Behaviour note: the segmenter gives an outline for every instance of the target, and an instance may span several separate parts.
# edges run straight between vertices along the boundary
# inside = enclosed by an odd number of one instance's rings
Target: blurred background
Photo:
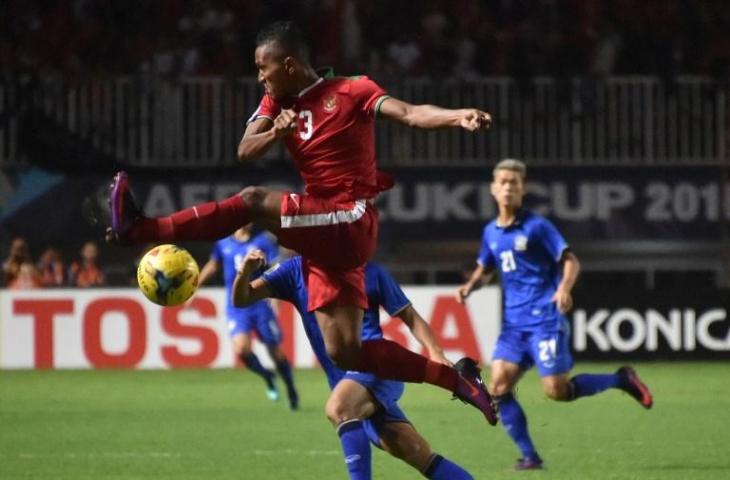
[[[333,66],[341,74],[367,74],[403,100],[452,106],[477,106],[492,112],[496,124],[488,134],[470,135],[458,131],[424,132],[382,122],[377,129],[380,166],[396,175],[398,186],[378,200],[384,217],[378,256],[407,283],[458,283],[473,265],[482,226],[496,212],[486,189],[492,164],[505,157],[521,158],[529,165],[530,206],[554,220],[584,262],[583,286],[619,283],[649,289],[686,283],[701,289],[724,287],[730,282],[727,220],[730,216],[728,79],[730,72],[730,4],[721,0],[630,0],[400,1],[316,0],[295,2],[270,0],[182,1],[2,1],[0,20],[0,254],[7,259],[15,238],[24,239],[27,260],[39,269],[42,285],[79,283],[70,266],[85,255],[94,257],[107,285],[129,285],[137,250],[104,247],[99,229],[84,222],[83,203],[89,196],[101,198],[114,170],[129,169],[138,199],[150,215],[159,215],[212,198],[225,197],[247,185],[264,183],[298,188],[300,181],[283,149],[276,149],[256,165],[236,165],[235,150],[247,120],[263,94],[254,77],[253,51],[256,32],[265,23],[286,17],[300,22],[309,37],[315,66]],[[202,262],[207,256],[208,245],[188,245]]]

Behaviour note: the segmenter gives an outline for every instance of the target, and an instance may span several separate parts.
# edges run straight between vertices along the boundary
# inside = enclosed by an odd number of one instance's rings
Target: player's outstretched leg
[[[537,452],[529,434],[526,416],[521,406],[512,393],[512,392],[494,397],[499,410],[499,414],[501,422],[505,430],[519,449],[522,455],[515,466],[516,470],[524,470],[541,469],[543,461]]]
[[[640,403],[644,408],[648,409],[652,407],[653,399],[648,387],[640,380],[633,368],[629,366],[623,366],[615,372],[611,374],[579,374],[570,379],[571,397],[563,400],[575,400],[587,396],[591,396],[604,391],[610,388],[616,388],[622,390],[630,395]]]
[[[474,406],[482,412],[490,425],[496,425],[498,420],[497,411],[497,406],[485,386],[480,373],[481,369],[475,361],[468,357],[464,357],[455,364],[455,368],[459,375],[460,382],[457,384],[457,388],[454,392],[454,396],[459,399]]]
[[[651,408],[653,404],[653,397],[648,387],[641,381],[633,368],[629,366],[623,366],[616,371],[616,373],[620,379],[619,387],[634,398],[643,407],[647,409]]]
[[[181,241],[191,240],[210,241],[222,238],[232,233],[237,229],[253,220],[254,212],[270,192],[262,187],[248,187],[238,194],[218,202],[209,202],[191,207],[165,217],[153,218],[145,217],[136,203],[130,190],[128,177],[125,172],[118,172],[115,176],[110,188],[109,201],[111,212],[111,224],[107,231],[107,241],[111,243],[134,244],[150,242]]]
[[[469,359],[461,363],[462,370],[435,362],[421,355],[415,353],[390,340],[382,339],[362,341],[357,364],[353,370],[373,373],[381,378],[416,383],[427,383],[441,387],[453,393],[456,397],[480,410],[491,425],[495,425],[497,421],[497,414],[495,405],[482,380],[475,362]]]

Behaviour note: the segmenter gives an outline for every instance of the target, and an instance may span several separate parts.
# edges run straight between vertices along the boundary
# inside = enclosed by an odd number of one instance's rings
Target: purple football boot
[[[646,409],[650,409],[653,404],[653,397],[648,387],[641,381],[633,368],[629,366],[623,366],[616,371],[616,373],[621,379],[620,388],[630,395]]]
[[[465,356],[457,362],[454,366],[461,378],[454,393],[454,396],[463,402],[470,404],[478,409],[482,412],[489,424],[494,426],[498,422],[497,409],[496,405],[484,384],[480,374],[480,368],[474,360]]]
[[[128,234],[131,228],[137,220],[141,217],[141,213],[133,197],[128,184],[128,177],[125,171],[121,171],[116,174],[110,187],[109,196],[109,204],[111,216],[111,225],[107,230],[106,238],[108,242],[120,244],[129,244]]]

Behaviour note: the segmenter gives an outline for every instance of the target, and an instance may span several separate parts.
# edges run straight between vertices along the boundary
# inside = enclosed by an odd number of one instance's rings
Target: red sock
[[[363,341],[362,343],[357,370],[372,373],[381,378],[407,382],[418,383],[424,382],[438,386],[452,392],[456,389],[459,374],[451,367],[434,362],[423,356],[415,353],[394,342],[383,339]]]
[[[251,221],[249,207],[240,195],[236,195],[219,202],[211,202],[194,206],[177,212],[167,217],[151,218],[143,217],[137,221],[129,232],[129,240],[135,243],[140,243],[160,241],[213,241],[225,237]]]

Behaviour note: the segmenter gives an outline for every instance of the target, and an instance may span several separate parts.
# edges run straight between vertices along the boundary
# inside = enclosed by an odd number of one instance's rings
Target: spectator
[[[10,250],[7,258],[3,263],[4,285],[10,285],[20,273],[21,267],[24,263],[32,263],[28,246],[25,240],[20,237],[16,237],[11,242]]]
[[[174,0],[112,2],[97,0],[66,2],[31,0],[3,3],[0,18],[0,70],[3,74],[29,70],[43,77],[83,82],[85,75],[126,74],[153,70],[167,79],[186,74],[254,75],[254,64],[241,60],[250,57],[256,26],[283,15],[309,27],[314,64],[334,66],[336,70],[372,74],[387,59],[395,74],[437,74],[457,76],[479,74],[521,76],[552,74],[560,76],[609,73],[663,75],[696,74],[725,76],[730,67],[730,42],[727,34],[730,23],[730,2],[701,0],[532,0],[487,2],[482,0],[400,0],[324,0],[301,2],[278,0],[207,0],[193,3]],[[371,65],[371,72],[358,70],[360,65]]]
[[[10,283],[9,282],[8,288],[17,290],[24,289],[34,289],[42,287],[40,276],[35,266],[30,262],[23,262],[19,267],[18,273]]]
[[[420,47],[416,41],[410,36],[404,32],[397,37],[392,43],[388,45],[387,52],[388,59],[392,62],[399,74],[414,74],[422,57]]]
[[[41,286],[48,287],[62,286],[64,283],[64,268],[60,253],[57,248],[50,246],[41,255],[37,265],[37,267],[40,278]]]
[[[69,285],[85,288],[104,285],[105,281],[103,271],[97,266],[98,248],[94,241],[88,241],[83,246],[80,252],[80,259],[76,261],[70,266],[68,274],[68,281]]]

